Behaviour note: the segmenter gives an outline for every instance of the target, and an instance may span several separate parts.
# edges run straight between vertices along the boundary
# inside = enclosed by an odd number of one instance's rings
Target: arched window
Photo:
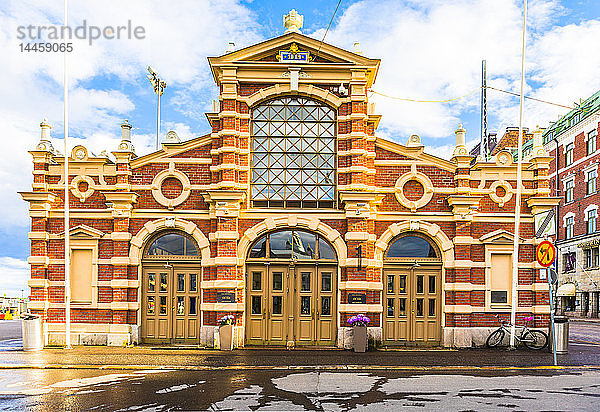
[[[320,102],[297,96],[279,98],[262,103],[252,109],[252,159],[251,198],[253,207],[322,208],[331,208],[335,206],[336,167],[336,111]]]
[[[146,251],[145,255],[148,257],[171,256],[190,256],[194,257],[199,256],[195,242],[187,236],[181,233],[172,232],[160,235],[152,241]]]
[[[250,249],[248,258],[253,259],[262,258],[275,259],[318,260],[325,260],[336,261],[336,255],[333,248],[328,241],[317,234],[300,230],[283,230],[267,234],[256,240]]]
[[[423,238],[418,236],[405,236],[399,238],[392,243],[387,252],[386,257],[391,258],[437,258],[439,257],[435,247],[430,242]]]

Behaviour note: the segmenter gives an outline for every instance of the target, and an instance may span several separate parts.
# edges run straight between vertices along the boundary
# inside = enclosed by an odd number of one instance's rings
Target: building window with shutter
[[[570,180],[565,182],[565,203],[568,203],[573,201],[574,183],[574,178]]]
[[[592,209],[587,212],[587,233],[590,234],[596,232],[596,223],[597,211],[596,209]]]
[[[597,172],[596,170],[592,170],[588,172],[587,173],[587,195],[595,194],[596,190],[596,184]]]
[[[566,222],[565,229],[566,229],[565,234],[566,239],[569,239],[573,237],[574,225],[574,217],[572,216],[566,218]]]
[[[565,167],[571,165],[573,162],[573,158],[574,144],[572,143],[570,143],[566,145],[565,154]]]
[[[584,262],[585,268],[594,268],[598,267],[599,263],[599,247],[596,247],[592,248],[584,249]]]
[[[593,154],[596,150],[597,142],[596,144],[597,134],[597,130],[592,130],[594,131],[589,132],[587,138],[586,145],[587,151],[587,155],[589,155]]]

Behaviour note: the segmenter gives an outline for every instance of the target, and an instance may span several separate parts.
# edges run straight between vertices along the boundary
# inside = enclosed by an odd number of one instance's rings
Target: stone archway
[[[202,266],[209,265],[211,260],[210,255],[210,246],[209,241],[199,228],[192,222],[178,218],[163,218],[151,221],[148,221],[136,235],[132,237],[129,255],[130,265],[140,265],[145,244],[156,232],[169,229],[178,229],[192,236],[196,242],[200,250]]]
[[[244,323],[246,343],[260,345],[292,345],[304,346],[323,345],[330,346],[335,345],[339,326],[339,312],[337,303],[340,299],[339,285],[341,273],[340,266],[345,266],[347,258],[347,247],[340,233],[318,219],[291,215],[267,219],[245,231],[238,245],[238,259],[243,264],[245,295],[245,310]],[[256,257],[247,259],[249,250],[255,242],[262,237],[282,231],[310,232],[327,241],[337,256],[337,261],[333,259],[320,260],[320,255],[314,260],[295,260],[271,259],[268,265]],[[272,315],[263,317],[266,310]],[[276,310],[275,301],[279,302]]]
[[[129,261],[131,265],[137,265],[139,282],[138,297],[139,309],[137,322],[140,340],[145,342],[164,343],[174,343],[178,342],[189,343],[198,342],[202,327],[201,305],[202,283],[202,267],[211,263],[209,241],[195,223],[178,218],[163,218],[147,222],[131,240]],[[163,233],[169,235],[178,233],[187,235],[193,239],[197,248],[193,256],[178,256],[170,255],[151,257],[147,256],[142,265],[145,247]],[[174,309],[172,313],[167,308],[172,305]]]
[[[294,215],[289,215],[273,218],[269,218],[245,231],[238,244],[238,259],[244,260],[252,243],[265,233],[281,228],[295,228],[295,227],[307,229],[318,233],[324,236],[333,246],[338,257],[338,266],[346,266],[347,252],[347,247],[340,233],[316,218],[310,218]]]
[[[331,105],[336,109],[340,107],[343,100],[331,92],[313,85],[301,84],[298,85],[298,90],[292,91],[289,84],[276,84],[276,85],[261,89],[244,99],[248,106],[251,107],[263,101],[277,96],[281,96],[287,94],[294,94],[315,99],[320,100]]]
[[[453,264],[454,258],[454,244],[446,235],[437,224],[421,221],[403,221],[405,222],[395,223],[389,226],[387,230],[382,234],[375,244],[375,252],[374,257],[377,262],[383,265],[384,257],[389,245],[390,241],[399,235],[405,232],[415,232],[424,234],[431,238],[439,248],[442,254],[441,258],[444,266]]]
[[[454,266],[454,245],[437,224],[420,221],[406,221],[390,225],[375,244],[375,260],[382,265],[383,301],[385,305],[383,313],[383,340],[385,345],[438,345],[442,342],[445,323],[445,265]],[[399,255],[407,257],[387,257],[387,251],[393,243],[408,237],[420,238],[430,244],[430,248],[436,249],[436,257],[419,254],[411,255]]]

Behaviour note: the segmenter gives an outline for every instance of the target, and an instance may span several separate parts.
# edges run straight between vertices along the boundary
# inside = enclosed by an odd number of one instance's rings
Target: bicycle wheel
[[[548,338],[547,334],[542,331],[536,330],[529,330],[522,338],[525,346],[530,349],[536,350],[540,350],[546,347],[548,342]]]
[[[505,332],[501,329],[497,329],[497,330],[491,333],[488,337],[486,341],[486,346],[489,347],[494,347],[499,346],[502,342],[504,338]]]

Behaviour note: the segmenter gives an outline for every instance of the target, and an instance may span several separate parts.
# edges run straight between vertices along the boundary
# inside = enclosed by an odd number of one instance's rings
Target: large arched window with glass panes
[[[252,146],[251,202],[253,207],[312,208],[331,208],[335,207],[336,191],[336,110],[318,101],[298,96],[290,96],[275,99],[259,104],[252,109]]]
[[[175,230],[162,232],[152,238],[148,243],[144,253],[144,259],[166,260],[197,260],[201,259],[196,243],[188,234]]]

